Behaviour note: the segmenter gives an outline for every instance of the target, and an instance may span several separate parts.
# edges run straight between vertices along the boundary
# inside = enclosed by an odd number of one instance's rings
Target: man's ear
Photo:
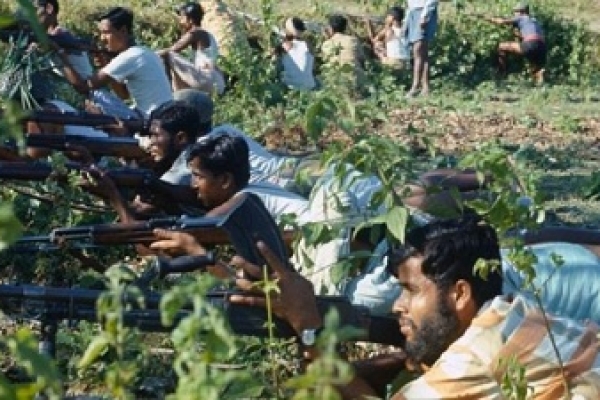
[[[465,280],[461,279],[454,284],[454,289],[450,293],[451,299],[455,305],[455,309],[458,311],[472,310],[474,306],[476,309],[476,304],[475,300],[473,296],[473,292],[471,284]]]
[[[227,190],[231,189],[235,184],[234,179],[232,174],[228,172],[221,174],[220,175],[221,185],[222,189]]]
[[[174,141],[177,145],[183,145],[188,144],[188,137],[187,133],[183,131],[179,131],[175,136]]]

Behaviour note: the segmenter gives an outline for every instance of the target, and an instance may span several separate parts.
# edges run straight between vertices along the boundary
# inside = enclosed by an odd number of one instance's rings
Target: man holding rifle
[[[171,184],[173,192],[171,198],[176,198],[187,204],[196,203],[196,196],[190,188],[191,179],[187,167],[187,157],[191,146],[196,140],[200,127],[200,120],[198,111],[181,102],[171,101],[162,105],[152,112],[150,117],[149,130],[150,153],[154,163],[153,170],[165,182]],[[132,222],[136,220],[136,215],[150,214],[157,211],[155,206],[145,201],[138,196],[129,206],[118,189],[106,174],[99,173],[96,184],[86,183],[85,188],[91,192],[104,197],[117,212],[122,222]]]
[[[600,394],[600,359],[596,342],[598,327],[591,323],[581,324],[568,319],[548,316],[549,324],[547,328],[539,308],[522,296],[502,296],[502,275],[496,268],[484,279],[473,269],[479,259],[500,263],[499,244],[494,229],[474,219],[434,221],[409,232],[404,245],[392,252],[388,268],[398,279],[402,290],[391,310],[398,314],[401,334],[405,336],[406,344],[402,352],[354,362],[355,376],[350,383],[338,388],[343,398],[358,399],[385,395],[386,388],[400,372],[408,368],[421,372],[421,377],[400,388],[391,399],[411,399],[498,398],[507,396],[503,383],[508,375],[508,365],[513,358],[522,367],[529,394],[538,399],[563,398],[569,393],[571,398],[597,398]],[[273,312],[292,326],[302,343],[304,355],[309,362],[319,357],[317,343],[323,327],[323,320],[317,309],[313,287],[306,279],[276,257],[260,242],[259,247],[273,272],[271,278],[277,281],[280,290],[270,301]],[[245,293],[230,297],[232,303],[265,307],[265,300],[250,280],[239,278],[235,282]],[[260,279],[263,269],[236,256],[230,263],[248,276]],[[564,371],[548,338],[548,328],[552,333]]]
[[[513,8],[514,18],[496,18],[484,17],[485,20],[498,25],[506,25],[514,27],[520,40],[518,41],[500,43],[498,48],[499,56],[498,60],[500,72],[505,74],[507,70],[507,54],[515,54],[524,57],[529,62],[531,74],[533,79],[536,84],[542,84],[544,81],[544,67],[546,62],[547,50],[544,33],[540,23],[534,18],[530,14],[529,6],[524,3],[519,3]]]

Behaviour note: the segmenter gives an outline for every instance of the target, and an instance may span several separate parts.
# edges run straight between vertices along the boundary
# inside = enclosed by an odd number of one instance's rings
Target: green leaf
[[[0,28],[2,28],[8,26],[9,26],[14,23],[14,19],[12,16],[8,15],[0,15]]]
[[[403,244],[405,237],[406,226],[408,221],[408,211],[405,207],[401,206],[396,206],[388,211],[386,215],[386,225],[390,233],[398,240]]]
[[[99,335],[101,336],[96,336],[88,346],[84,354],[80,360],[78,364],[78,369],[83,369],[87,368],[96,361],[99,357],[105,353],[109,346],[110,342],[108,338],[103,335]]]
[[[23,226],[14,214],[12,204],[8,203],[0,204],[0,251],[5,249],[22,235]]]

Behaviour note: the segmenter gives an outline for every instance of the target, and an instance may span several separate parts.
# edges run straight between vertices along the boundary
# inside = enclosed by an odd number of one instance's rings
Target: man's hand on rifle
[[[120,197],[118,189],[111,178],[103,171],[94,166],[93,166],[84,174],[84,178],[79,182],[79,186],[84,190],[88,192],[111,202]]]
[[[279,293],[269,293],[272,310],[274,314],[288,322],[298,334],[307,329],[322,328],[323,322],[317,307],[316,297],[312,283],[296,271],[277,258],[271,250],[262,242],[258,242],[257,247],[273,272],[268,279],[277,281]],[[235,284],[246,294],[233,294],[230,299],[231,303],[262,307],[266,307],[266,301],[265,294],[256,286],[256,280],[263,280],[263,266],[258,266],[250,263],[237,255],[231,260],[230,265],[238,269],[238,277]]]
[[[193,235],[185,232],[173,231],[162,229],[154,229],[153,234],[157,237],[157,241],[151,244],[150,248],[154,250],[160,250],[172,255],[180,255],[182,254],[194,256],[201,256],[207,254],[206,250],[196,239]]]
[[[90,165],[94,164],[95,160],[91,153],[85,146],[72,144],[70,143],[66,143],[65,147],[69,150],[65,152],[66,156],[71,159],[79,162],[84,165]]]

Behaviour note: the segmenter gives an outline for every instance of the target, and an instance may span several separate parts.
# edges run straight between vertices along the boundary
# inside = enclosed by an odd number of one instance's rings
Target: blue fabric
[[[541,299],[547,312],[579,320],[585,320],[589,319],[600,324],[600,259],[592,252],[582,245],[559,242],[554,243],[543,243],[530,246],[537,258],[537,262],[535,266],[536,276],[534,283],[535,287],[540,287]],[[502,250],[504,281],[503,293],[513,293],[517,291],[532,298],[532,293],[522,290],[523,274],[516,270],[506,257],[507,252]],[[560,256],[563,262],[563,266],[557,267],[552,259],[552,254]]]
[[[368,262],[364,273],[357,277],[351,279],[346,285],[343,292],[349,299],[352,304],[364,306],[368,308],[371,313],[383,315],[390,313],[394,302],[400,294],[401,288],[396,278],[388,273],[387,268],[387,258],[386,254],[389,248],[387,241],[382,241],[377,247]]]
[[[423,9],[422,8],[410,9],[406,18],[407,30],[407,39],[410,44],[424,40],[428,42],[432,41],[437,30],[438,24],[438,16],[437,9],[433,10],[429,15],[429,19],[424,29],[421,28],[420,22]]]
[[[513,18],[513,26],[518,29],[523,37],[532,36],[539,36],[543,37],[544,33],[539,23],[536,19],[526,15],[524,15]]]

